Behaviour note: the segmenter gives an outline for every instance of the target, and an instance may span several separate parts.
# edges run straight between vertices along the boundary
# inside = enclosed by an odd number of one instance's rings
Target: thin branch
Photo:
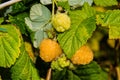
[[[11,0],[6,2],[5,2],[1,4],[0,5],[0,9],[2,9],[8,6],[21,1],[23,0]]]
[[[117,75],[117,80],[120,80],[120,69],[118,65],[115,69],[116,69]]]
[[[46,79],[44,80],[51,80],[51,75],[52,69],[50,67],[47,73]]]

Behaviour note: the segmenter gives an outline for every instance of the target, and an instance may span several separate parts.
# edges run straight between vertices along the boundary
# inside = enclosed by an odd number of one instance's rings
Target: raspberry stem
[[[58,8],[56,0],[52,0],[52,18],[54,16],[55,10],[55,3]]]
[[[54,15],[55,9],[54,11],[55,7],[55,0],[52,0],[52,18]]]

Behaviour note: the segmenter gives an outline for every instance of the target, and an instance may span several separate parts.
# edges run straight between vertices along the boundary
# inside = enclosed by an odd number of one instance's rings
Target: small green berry
[[[56,30],[56,31],[60,32],[64,32],[64,31],[69,29],[71,24],[71,21],[69,16],[65,13],[58,13],[54,15],[52,19],[52,22],[53,26]]]

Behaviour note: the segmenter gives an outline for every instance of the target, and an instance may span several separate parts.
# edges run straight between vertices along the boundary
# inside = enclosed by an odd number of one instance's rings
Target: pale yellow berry
[[[64,32],[64,31],[69,29],[71,24],[71,21],[69,16],[65,13],[58,13],[54,15],[52,19],[52,22],[53,26],[56,30],[56,31],[60,32]]]

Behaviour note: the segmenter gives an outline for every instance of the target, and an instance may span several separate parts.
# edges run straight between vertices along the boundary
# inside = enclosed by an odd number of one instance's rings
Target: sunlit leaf
[[[26,52],[24,46],[21,47],[21,52],[20,56],[17,60],[14,66],[12,66],[11,70],[11,75],[12,73],[11,77],[12,76],[11,78],[13,79],[11,80],[40,80],[40,78],[37,71],[30,58]]]
[[[4,28],[0,28],[0,31],[3,32],[7,32],[7,29]]]
[[[120,26],[110,26],[109,33],[109,39],[120,39]]]
[[[103,16],[102,18],[103,20],[102,26],[103,24],[103,26],[107,26],[120,25],[120,18],[119,13],[120,15],[120,10],[111,10],[107,11]]]
[[[116,5],[118,4],[117,0],[94,0],[94,3],[98,6],[105,6],[103,7]]]
[[[93,9],[88,6],[87,7],[87,3],[82,10],[83,11],[77,10],[79,11],[75,11],[68,13],[70,14],[71,22],[72,20],[71,29],[63,33],[59,34],[57,40],[58,38],[58,41],[60,44],[63,50],[67,56],[69,58],[73,57],[72,56],[75,52],[77,50],[84,44],[86,43],[88,39],[92,36],[92,34],[96,27],[95,22],[95,17],[90,17],[93,16],[94,16],[95,13]]]
[[[105,13],[97,16],[96,21],[97,19],[98,24],[99,24],[104,27],[107,27],[109,30],[109,38],[112,39],[116,39],[120,38],[120,17],[119,13],[120,15],[120,10],[110,10]]]
[[[20,53],[20,51],[19,47],[21,46],[21,38],[20,37],[21,35],[19,31],[15,26],[11,25],[1,25],[0,28],[3,28],[7,30],[7,32],[1,31],[0,32],[0,66],[3,67],[9,67],[14,64]]]

